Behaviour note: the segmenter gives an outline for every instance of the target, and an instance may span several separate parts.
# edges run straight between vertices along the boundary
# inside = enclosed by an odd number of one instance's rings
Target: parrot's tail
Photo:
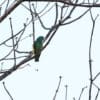
[[[39,58],[35,58],[35,62],[39,62]]]

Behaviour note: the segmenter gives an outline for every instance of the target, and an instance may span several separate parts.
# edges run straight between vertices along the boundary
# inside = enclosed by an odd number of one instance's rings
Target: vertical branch
[[[1,15],[1,11],[2,7],[0,5],[0,17]]]
[[[56,1],[55,5],[56,9],[55,8],[56,12],[55,10],[56,15],[54,25],[56,25],[58,17],[58,5]]]
[[[91,55],[92,51],[91,53],[92,49],[92,47],[91,49],[92,45],[93,37],[95,25],[95,22],[98,16],[97,14],[97,16],[94,20],[92,14],[91,10],[90,9],[90,14],[92,22],[93,23],[92,30],[90,38],[89,51],[89,66],[90,76],[90,80],[89,93],[89,100],[91,100],[91,96],[92,90],[93,81],[92,68],[92,59]]]
[[[73,99],[74,100],[76,100],[74,96]]]
[[[61,12],[60,19],[62,20],[64,16],[63,17],[63,12],[65,5],[64,3],[63,6],[61,8]]]
[[[91,100],[91,96],[92,88],[92,81],[93,83],[92,78],[92,65],[91,52],[91,48],[93,35],[94,28],[95,22],[93,20],[93,25],[91,35],[90,39],[89,52],[89,66],[90,76],[90,80],[89,93],[89,100]]]
[[[12,21],[10,17],[10,21],[11,31],[12,39],[13,51],[14,61],[14,65],[16,65],[16,57],[15,48],[14,37],[13,39],[14,33],[13,32]]]
[[[60,78],[59,83],[54,96],[53,99],[54,100],[55,100],[60,87],[61,82],[61,78],[63,77],[59,76],[59,80]]]
[[[0,74],[1,72],[2,71],[4,62],[3,61],[0,65]]]
[[[65,100],[67,100],[67,90],[68,86],[66,85],[65,84],[66,91],[65,96]]]
[[[13,98],[7,89],[5,85],[5,82],[3,82],[3,86],[6,92],[9,96],[11,99],[11,100],[15,100]]]
[[[32,27],[33,31],[33,43],[34,45],[35,37],[35,28],[34,17],[33,13],[30,2],[29,3],[30,11],[32,19],[32,25],[33,29]]]

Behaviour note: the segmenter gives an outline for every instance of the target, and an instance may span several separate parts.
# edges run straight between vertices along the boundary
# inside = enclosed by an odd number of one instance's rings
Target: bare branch
[[[13,52],[14,60],[14,65],[16,65],[16,58],[15,47],[14,38],[12,38]],[[12,37],[14,36],[12,24],[12,21],[10,17],[10,21],[11,33]]]
[[[97,79],[97,78],[100,74],[100,72],[98,73],[97,74],[93,79],[93,81]]]
[[[97,100],[100,92],[100,88],[94,83],[93,84],[97,89],[97,93],[95,97],[95,100]]]
[[[55,100],[60,87],[61,81],[62,76],[59,76],[59,83],[54,96],[53,99],[54,100]]]
[[[89,4],[85,3],[79,4],[75,2],[74,4],[71,0],[17,0],[15,1],[11,4],[11,5],[6,11],[0,18],[0,22],[2,22],[14,9],[23,2],[26,1],[31,1],[29,2],[35,1],[42,2],[40,1],[47,2],[57,2],[61,3],[72,6],[77,7],[85,7],[89,8],[94,7],[100,7],[100,4],[92,3],[87,3]],[[76,0],[76,1],[77,1],[78,0]]]
[[[9,14],[20,4],[21,4],[23,0],[18,0],[14,1],[11,5],[6,11],[0,18],[0,22],[2,22],[8,15]]]
[[[11,100],[14,100],[10,93],[5,85],[5,82],[3,82],[3,86],[6,92],[9,96]]]
[[[83,88],[82,89],[78,100],[81,100],[82,95],[84,91],[87,87],[87,86]]]
[[[76,100],[74,96],[73,99],[74,100]]]
[[[65,84],[66,91],[65,96],[65,100],[67,100],[67,95],[68,89],[67,91],[68,86],[66,85]]]
[[[99,92],[100,94],[100,90],[99,88],[95,97],[95,100],[99,99],[98,98]]]
[[[92,57],[91,57],[91,51],[92,51],[93,34],[94,35],[95,21],[96,21],[97,17],[94,20],[90,9],[90,11],[91,20],[92,20],[93,26],[92,26],[91,36],[90,36],[90,44],[89,44],[89,71],[90,71],[90,86],[89,86],[89,100],[91,100],[92,85],[93,85],[93,75],[92,75]],[[98,16],[98,15],[97,16]]]
[[[86,13],[91,9],[87,9],[89,10],[86,10],[83,14],[76,18],[68,22],[64,23],[60,24],[62,25],[65,25],[70,24],[78,20],[84,16],[85,14],[86,16]],[[63,20],[63,22],[64,22],[64,21]]]
[[[13,72],[17,70],[20,66],[33,59],[35,57],[31,55],[33,54],[29,54],[27,57],[20,62],[15,66],[14,66],[4,73],[0,76],[0,81],[7,77],[9,75]]]
[[[58,5],[56,1],[55,5],[56,9],[55,8],[56,12],[55,10],[56,14],[54,25],[58,24],[57,23],[58,17]]]
[[[9,4],[9,0],[6,1],[8,1],[6,6],[5,11],[5,13],[7,9]]]
[[[34,45],[35,37],[35,20],[34,22],[35,13],[33,16],[33,14],[30,2],[29,3],[30,12],[32,19],[32,23],[33,35],[33,41],[32,39],[33,43]]]

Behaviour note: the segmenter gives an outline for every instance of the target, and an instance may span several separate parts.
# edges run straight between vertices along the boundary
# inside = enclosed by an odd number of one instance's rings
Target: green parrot
[[[41,51],[41,50],[43,46],[44,37],[43,36],[39,36],[35,41],[33,46],[34,50],[35,57],[35,61],[38,62],[40,57]]]

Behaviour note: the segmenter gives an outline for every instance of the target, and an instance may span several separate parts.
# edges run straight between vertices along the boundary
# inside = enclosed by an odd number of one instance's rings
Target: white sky
[[[32,61],[28,62],[31,66],[28,66],[21,70],[18,70],[2,81],[5,81],[7,88],[15,100],[52,100],[59,81],[59,77],[61,74],[62,78],[63,76],[60,89],[58,94],[56,100],[64,100],[65,96],[65,87],[64,87],[67,83],[68,87],[68,100],[73,100],[73,96],[74,98],[75,96],[76,100],[80,97],[79,96],[82,88],[86,86],[90,87],[89,86],[89,70],[88,57],[89,45],[90,35],[92,27],[92,20],[91,22],[89,13],[86,15],[81,19],[69,25],[62,27],[59,29],[49,45],[48,46],[43,52],[38,63],[34,62],[34,58]],[[28,11],[24,8],[20,6],[15,10],[8,16],[6,20],[3,21],[0,25],[0,42],[4,40],[7,36],[10,36],[10,30],[8,17],[12,17],[14,31],[15,33],[22,28],[23,28],[23,23],[25,22],[26,18],[30,16]],[[99,26],[100,22],[100,18],[99,16],[96,22],[95,31],[93,39],[92,51],[93,67],[93,75],[95,76],[100,70],[100,60],[99,62],[100,56],[100,52],[99,54],[100,48],[100,41]],[[0,82],[0,96],[1,100],[10,100],[9,96],[8,96],[3,87],[2,82]],[[31,43],[32,45],[30,38],[23,41],[24,44],[19,46],[22,50],[31,50]],[[44,16],[43,18],[44,22],[48,25],[48,23],[52,23],[50,19],[51,18],[53,17],[54,11],[53,11]],[[38,23],[37,24],[37,29],[36,27],[37,37],[41,34],[46,35],[46,32],[41,29]],[[81,100],[88,100],[88,87],[84,92],[82,97]],[[78,8],[73,14],[73,18],[78,16],[80,12],[85,10],[83,9]],[[31,26],[29,26],[25,33],[27,37],[32,31]],[[5,54],[4,53],[8,51],[2,47],[0,57]],[[5,68],[8,68],[9,63],[7,62],[3,64]],[[99,14],[99,8],[94,10],[97,12],[93,15]],[[98,89],[94,89],[93,92],[93,97],[94,97],[97,90]],[[100,85],[99,80],[99,76],[96,82],[96,84]],[[35,69],[39,69],[39,72],[35,71]],[[41,5],[40,3],[38,7],[42,6]]]

